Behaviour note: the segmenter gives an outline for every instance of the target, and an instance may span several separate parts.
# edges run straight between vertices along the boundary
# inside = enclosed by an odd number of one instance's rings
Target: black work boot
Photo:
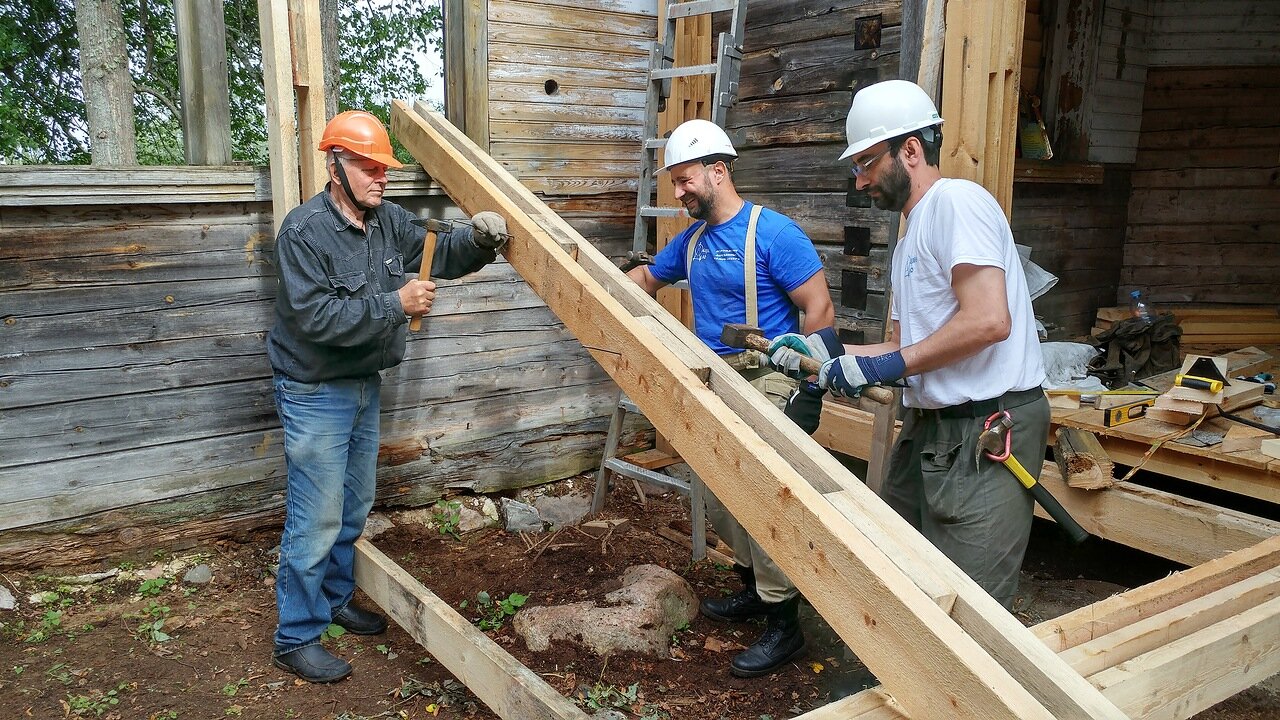
[[[766,629],[757,642],[732,660],[730,671],[734,676],[747,678],[764,675],[776,670],[803,652],[805,641],[798,621],[799,595],[779,603],[766,604]]]
[[[319,644],[311,644],[289,652],[273,657],[273,662],[276,667],[293,673],[310,683],[328,683],[338,681],[350,675],[352,668],[349,663],[333,655]]]
[[[746,621],[766,613],[767,605],[758,597],[753,568],[736,565],[732,567],[742,579],[744,589],[728,597],[704,599],[700,604],[700,613],[707,617],[722,622],[737,622]]]
[[[333,616],[332,623],[339,625],[352,634],[361,635],[377,635],[386,631],[387,621],[380,614],[361,608],[353,602],[350,602],[339,612]]]

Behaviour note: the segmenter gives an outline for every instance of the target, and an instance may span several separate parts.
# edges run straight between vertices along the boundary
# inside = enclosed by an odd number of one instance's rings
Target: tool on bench
[[[1139,419],[1145,416],[1147,408],[1152,407],[1155,402],[1156,396],[1152,395],[1140,400],[1110,408],[1104,409],[1104,427],[1113,427]]]
[[[984,454],[989,460],[1002,463],[1017,480],[1030,492],[1033,497],[1066,532],[1072,541],[1078,544],[1088,539],[1089,534],[1052,495],[1049,491],[1027,472],[1011,451],[1013,423],[1010,413],[1005,409],[988,416],[975,448],[975,465]]]
[[[725,324],[722,330],[721,342],[728,347],[754,350],[766,354],[770,345],[770,340],[766,338],[760,328],[741,323]],[[864,387],[861,394],[880,404],[892,404],[895,400],[892,390],[882,386],[869,385]],[[823,364],[816,359],[808,356],[800,356],[800,370],[807,375],[818,375]]]
[[[452,223],[448,221],[429,218],[418,218],[411,221],[415,225],[426,228],[426,233],[419,279],[424,280],[429,279],[438,233],[449,233],[452,229]],[[410,318],[409,329],[415,332],[419,331],[421,327],[421,315],[415,315]]]
[[[1220,392],[1223,388],[1223,380],[1198,376],[1178,374],[1175,378],[1175,386],[1194,389],[1205,390],[1212,393]]]

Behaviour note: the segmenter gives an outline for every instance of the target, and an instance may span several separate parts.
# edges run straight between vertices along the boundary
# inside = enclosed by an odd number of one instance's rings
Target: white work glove
[[[833,350],[837,356],[843,354],[843,346],[838,339],[833,328],[824,328],[806,337],[796,333],[787,333],[774,339],[767,350],[769,366],[773,369],[795,379],[803,379],[807,375],[800,370],[801,357],[806,356],[816,359],[821,363],[831,359]]]
[[[478,247],[496,250],[501,249],[508,237],[506,221],[501,215],[491,211],[484,211],[472,216],[471,221],[473,230],[472,238]]]

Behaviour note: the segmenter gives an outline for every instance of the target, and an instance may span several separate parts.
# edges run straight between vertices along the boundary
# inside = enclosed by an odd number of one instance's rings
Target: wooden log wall
[[[46,169],[0,172],[0,485],[0,567],[83,561],[115,553],[179,547],[283,522],[284,462],[263,338],[271,325],[274,287],[272,220],[259,169],[199,169],[235,180],[217,188],[237,200],[184,202],[149,173],[146,181],[158,202],[121,201],[120,170]],[[495,491],[564,477],[597,466],[617,387],[504,261],[462,281],[444,282],[434,309],[410,341],[404,364],[384,374],[378,503],[423,505],[451,490]],[[71,183],[61,173],[103,186],[96,194],[34,203],[38,175],[52,189]],[[414,210],[429,198],[402,195],[396,199]],[[168,169],[171,187],[181,186],[185,169]],[[190,198],[207,198],[213,188],[187,187]]]
[[[1280,295],[1280,137],[1280,64],[1268,66],[1206,67],[1151,67],[1148,71],[1141,133],[1133,179],[1133,192],[1128,205],[1128,228],[1124,250],[1124,269],[1117,298],[1124,298],[1133,287],[1143,288],[1155,302],[1276,303]]]
[[[487,0],[489,153],[572,224],[581,233],[609,255],[622,255],[631,247],[643,125],[649,49],[657,33],[657,2],[653,0]]]
[[[1113,305],[1122,267],[1130,176],[1127,167],[1107,167],[1102,184],[1080,183],[1015,183],[1011,224],[1016,242],[1033,248],[1031,260],[1060,279],[1054,288],[1034,302],[1035,314],[1043,320],[1050,332],[1050,339],[1074,338],[1089,334],[1098,307]]]
[[[893,0],[757,0],[749,3],[739,103],[729,114],[728,131],[741,155],[734,165],[734,181],[743,196],[793,218],[814,241],[825,266],[841,331],[849,342],[879,341],[886,311],[891,214],[874,208],[866,196],[855,191],[848,163],[836,160],[846,147],[844,123],[854,93],[863,86],[898,76],[898,56],[901,43],[902,4]]]

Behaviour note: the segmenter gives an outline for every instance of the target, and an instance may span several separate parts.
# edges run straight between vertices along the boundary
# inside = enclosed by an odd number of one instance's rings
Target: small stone
[[[484,516],[490,520],[491,526],[497,526],[501,524],[499,511],[496,503],[491,498],[485,497],[481,504],[480,511]]]
[[[390,518],[380,513],[371,513],[367,518],[363,534],[367,538],[373,538],[396,526]]]
[[[469,507],[464,506],[459,509],[459,516],[457,524],[458,532],[464,534],[488,527],[495,526],[498,524],[496,520],[491,520],[490,518],[478,511]]]
[[[209,583],[212,579],[212,572],[210,568],[207,564],[201,564],[191,568],[183,575],[183,582],[196,585],[204,585]]]
[[[0,586],[0,610],[13,610],[16,606],[16,600],[12,593],[5,586]]]
[[[542,520],[537,511],[533,506],[508,498],[502,498],[503,512],[506,517],[506,530],[510,532],[542,532],[544,529]]]
[[[591,512],[591,497],[586,495],[572,494],[568,494],[560,496],[545,496],[536,500],[534,504],[541,518],[556,528],[566,527],[576,525]]]

